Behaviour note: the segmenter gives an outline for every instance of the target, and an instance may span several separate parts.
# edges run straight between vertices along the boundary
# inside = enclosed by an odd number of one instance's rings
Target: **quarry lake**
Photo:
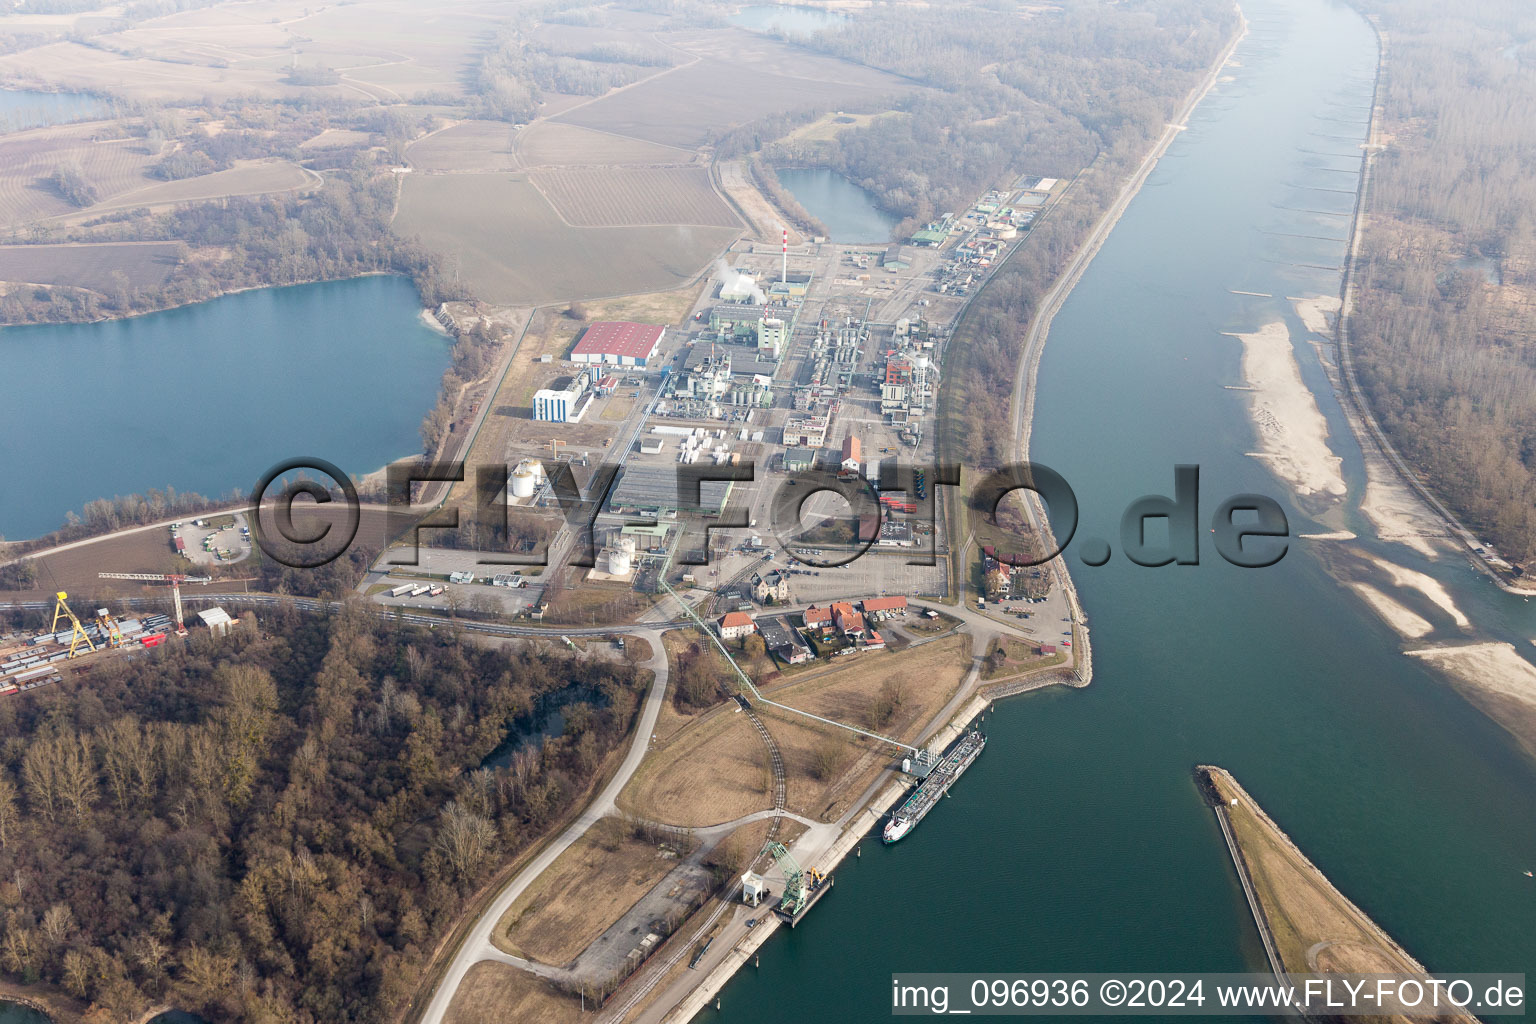
[[[728,18],[732,23],[753,30],[794,34],[808,34],[839,25],[847,20],[846,15],[813,7],[775,4],[746,6]]]
[[[0,534],[16,540],[52,531],[90,500],[172,487],[213,497],[249,490],[275,463],[295,456],[319,456],[354,474],[373,472],[391,460],[420,451],[419,424],[432,405],[450,353],[447,337],[425,325],[415,287],[403,278],[378,276],[343,281],[255,290],[141,317],[88,324],[13,327],[0,330],[0,403],[7,427],[0,435]]]
[[[826,226],[829,239],[835,242],[861,244],[890,242],[892,230],[900,219],[877,207],[872,194],[836,172],[828,169],[785,168],[774,171],[780,182],[806,210]]]
[[[89,118],[110,116],[113,112],[113,104],[104,98],[84,93],[56,93],[25,90],[0,89],[0,131],[11,131],[70,122]]]
[[[780,930],[698,1021],[872,1021],[890,1014],[892,972],[1259,971],[1266,959],[1216,821],[1190,776],[1201,762],[1226,766],[1337,886],[1429,969],[1536,971],[1536,825],[1536,768],[1512,738],[1432,672],[1330,572],[1328,541],[1292,539],[1287,557],[1269,569],[1239,569],[1218,558],[1204,535],[1201,565],[1141,568],[1119,552],[1119,514],[1140,495],[1171,494],[1176,463],[1200,465],[1202,519],[1230,494],[1263,493],[1285,506],[1293,535],[1348,528],[1362,549],[1432,576],[1449,590],[1484,639],[1510,641],[1530,655],[1534,606],[1498,590],[1457,555],[1432,561],[1374,539],[1355,505],[1363,488],[1362,457],[1302,324],[1284,296],[1337,295],[1340,263],[1344,243],[1293,237],[1347,235],[1353,179],[1330,169],[1358,165],[1377,64],[1371,28],[1347,6],[1326,0],[1243,0],[1250,28],[1216,89],[1201,103],[1055,318],[1040,369],[1030,456],[1068,478],[1083,511],[1069,560],[1093,632],[1094,680],[1085,690],[1053,689],[1001,702],[986,716],[987,750],[923,825],[891,848],[871,837],[836,869],[836,886],[794,930]],[[1315,395],[1351,492],[1334,523],[1319,523],[1259,459],[1243,376],[1241,343],[1222,332],[1254,330],[1275,319],[1287,324],[1304,381]],[[1100,569],[1082,564],[1078,544],[1090,537],[1114,538],[1114,558]],[[1332,195],[1326,231],[1299,228]],[[1468,642],[1451,625],[1430,641]]]

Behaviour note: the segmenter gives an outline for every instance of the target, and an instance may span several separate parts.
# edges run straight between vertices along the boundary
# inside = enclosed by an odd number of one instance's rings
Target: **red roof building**
[[[750,615],[744,612],[729,612],[721,619],[719,632],[722,639],[734,639],[748,635],[755,631],[756,627]]]
[[[832,613],[830,609],[817,607],[813,605],[804,610],[802,617],[803,628],[825,630],[833,625]]]
[[[852,604],[847,602],[834,602],[830,607],[833,619],[838,629],[846,636],[858,636],[863,634],[865,628],[863,616],[853,608]]]
[[[600,321],[589,325],[571,352],[570,360],[581,363],[600,363],[644,367],[656,353],[666,327],[626,321]]]
[[[892,612],[905,613],[908,607],[906,596],[885,597],[865,599],[862,603],[864,613],[879,612]]]

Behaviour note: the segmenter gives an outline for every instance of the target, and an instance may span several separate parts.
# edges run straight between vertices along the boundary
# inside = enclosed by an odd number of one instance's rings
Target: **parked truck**
[[[414,585],[406,583],[393,587],[389,592],[390,596],[398,598],[409,593],[414,589]]]

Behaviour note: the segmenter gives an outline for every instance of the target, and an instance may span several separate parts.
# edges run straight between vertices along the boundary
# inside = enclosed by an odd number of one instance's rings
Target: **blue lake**
[[[816,8],[788,5],[748,5],[728,18],[732,23],[751,30],[797,34],[808,34],[840,25],[848,20],[845,15]]]
[[[92,118],[113,116],[115,106],[110,100],[87,93],[54,93],[24,90],[0,90],[0,131],[13,131]]]
[[[424,324],[417,290],[403,277],[378,277],[249,291],[142,317],[89,324],[28,326],[0,329],[0,404],[7,425],[0,440],[0,534],[15,540],[51,531],[90,500],[172,487],[213,497],[250,490],[267,469],[288,458],[309,455],[328,460],[350,473],[363,474],[420,450],[419,425],[434,400],[450,355],[448,338]]]
[[[872,194],[836,172],[828,169],[784,168],[775,171],[780,182],[806,210],[826,226],[829,239],[835,242],[864,244],[888,242],[899,219],[878,207]]]

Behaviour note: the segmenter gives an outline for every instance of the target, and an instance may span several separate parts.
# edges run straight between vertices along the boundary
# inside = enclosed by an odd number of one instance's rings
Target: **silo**
[[[535,491],[535,478],[533,473],[524,462],[518,466],[511,475],[511,493],[514,498],[531,498]]]
[[[611,575],[620,576],[628,574],[631,568],[632,560],[632,554],[622,549],[622,545],[619,549],[610,551],[608,558],[608,570]],[[633,547],[633,539],[626,538]]]

